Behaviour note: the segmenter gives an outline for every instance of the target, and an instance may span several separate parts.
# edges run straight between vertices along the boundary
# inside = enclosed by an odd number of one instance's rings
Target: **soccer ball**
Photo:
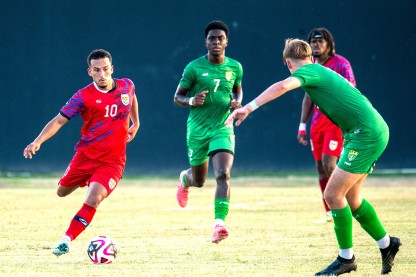
[[[117,250],[115,242],[108,236],[97,236],[89,242],[87,251],[89,259],[95,264],[108,264],[112,263],[115,259],[117,254]]]

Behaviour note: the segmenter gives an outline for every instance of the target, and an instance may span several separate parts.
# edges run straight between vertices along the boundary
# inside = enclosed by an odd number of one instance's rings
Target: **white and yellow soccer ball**
[[[90,241],[88,245],[87,251],[89,259],[95,264],[108,264],[112,263],[115,259],[117,254],[117,249],[115,241],[111,237],[107,236],[97,236]]]

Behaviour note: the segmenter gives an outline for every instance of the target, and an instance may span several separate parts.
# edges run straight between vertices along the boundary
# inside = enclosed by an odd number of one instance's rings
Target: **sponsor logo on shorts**
[[[348,154],[348,159],[349,161],[353,161],[358,155],[360,153],[356,152],[358,151],[350,150]]]
[[[115,180],[111,178],[109,181],[108,185],[111,190],[113,190],[117,184]]]
[[[129,103],[129,95],[127,94],[122,94],[121,97],[122,102],[126,107]]]
[[[225,77],[227,81],[230,81],[232,76],[233,71],[232,73],[232,71],[229,71],[225,73]]]
[[[329,145],[329,149],[332,151],[336,150],[338,146],[338,141],[334,140],[330,140]]]
[[[204,76],[204,77],[209,75],[207,74],[209,73],[203,73],[202,76]]]

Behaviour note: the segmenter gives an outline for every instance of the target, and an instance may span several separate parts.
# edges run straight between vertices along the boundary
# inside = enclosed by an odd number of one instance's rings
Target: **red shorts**
[[[311,131],[310,136],[310,143],[313,156],[316,162],[322,160],[322,155],[325,154],[333,156],[339,158],[343,148],[343,134],[341,130],[337,127],[331,129],[331,131]]]
[[[107,163],[100,161],[94,160],[89,158],[83,154],[77,152],[70,163],[64,174],[61,178],[59,182],[60,186],[70,187],[79,185],[79,186],[83,187],[88,185],[92,182],[97,182],[105,187],[109,195],[115,188],[118,185],[119,181],[122,177],[125,165],[118,163]]]

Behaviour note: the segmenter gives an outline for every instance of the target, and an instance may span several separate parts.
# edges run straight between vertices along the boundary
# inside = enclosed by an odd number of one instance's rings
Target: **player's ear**
[[[91,70],[89,67],[87,70],[88,75],[92,77]]]

